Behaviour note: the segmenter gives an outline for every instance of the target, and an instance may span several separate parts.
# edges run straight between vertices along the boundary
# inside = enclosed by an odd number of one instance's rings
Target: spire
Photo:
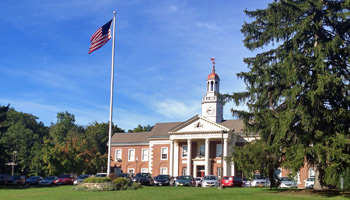
[[[208,76],[208,80],[211,79],[216,79],[220,80],[219,77],[215,72],[215,60],[218,60],[214,58],[211,58],[211,61],[213,65],[212,73]]]

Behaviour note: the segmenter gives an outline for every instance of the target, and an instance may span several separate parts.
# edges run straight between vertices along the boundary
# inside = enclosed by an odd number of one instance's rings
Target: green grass
[[[61,200],[71,199],[76,200],[145,200],[160,199],[158,200],[199,199],[205,200],[207,199],[214,200],[218,199],[223,200],[229,199],[246,200],[253,200],[257,199],[262,200],[301,200],[314,199],[333,200],[350,199],[350,193],[326,192],[320,193],[316,193],[298,190],[270,190],[266,188],[227,188],[223,190],[220,190],[216,188],[189,188],[167,187],[146,187],[136,190],[113,191],[109,192],[93,192],[73,191],[72,188],[76,186],[59,186],[57,187],[33,187],[29,188],[13,187],[0,187],[0,199],[19,200],[49,200],[54,199]]]

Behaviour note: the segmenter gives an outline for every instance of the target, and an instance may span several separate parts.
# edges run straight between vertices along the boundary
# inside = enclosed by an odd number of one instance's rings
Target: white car
[[[261,179],[261,178],[259,179],[253,179],[255,180],[251,181],[250,186],[253,187],[268,187],[270,186],[270,182],[269,180],[265,178],[266,179]]]
[[[202,187],[217,187],[219,186],[219,182],[217,176],[211,175],[207,175],[206,177],[205,175],[202,181]]]
[[[308,188],[312,189],[314,185],[314,179],[316,178],[308,178],[305,182],[305,189],[310,189]]]
[[[297,182],[294,181],[288,177],[280,177],[280,186],[278,187],[283,188],[297,188]]]

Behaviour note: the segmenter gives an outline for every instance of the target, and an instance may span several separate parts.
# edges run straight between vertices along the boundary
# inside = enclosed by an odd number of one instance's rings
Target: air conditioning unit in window
[[[122,162],[122,160],[121,159],[117,159],[117,162]]]

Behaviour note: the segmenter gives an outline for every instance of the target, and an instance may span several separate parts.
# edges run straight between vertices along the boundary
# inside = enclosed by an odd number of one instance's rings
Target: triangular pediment
[[[193,133],[201,133],[199,132],[206,133],[220,133],[223,131],[230,131],[230,129],[219,124],[213,121],[207,119],[198,115],[182,123],[169,131],[170,135],[174,134]]]

